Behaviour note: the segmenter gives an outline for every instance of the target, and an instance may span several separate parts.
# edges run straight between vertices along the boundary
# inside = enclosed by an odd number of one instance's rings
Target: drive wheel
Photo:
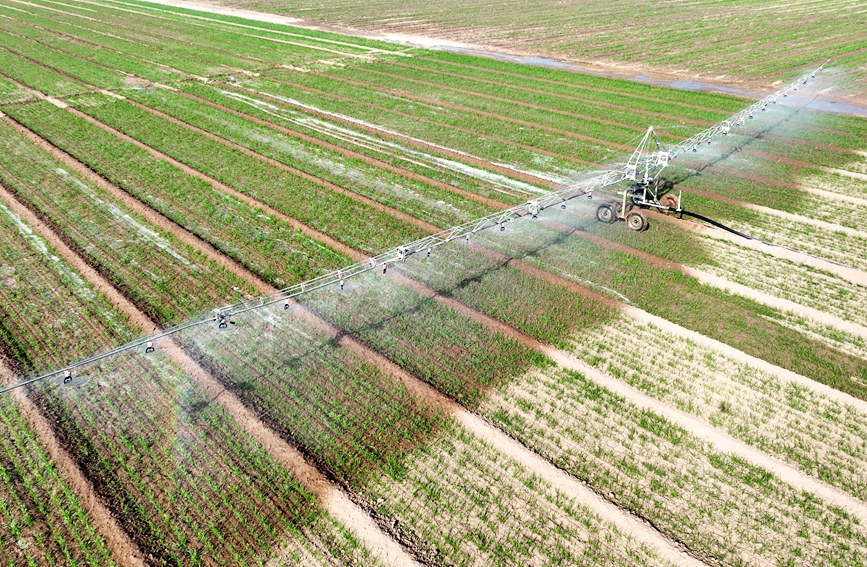
[[[640,231],[644,230],[647,226],[647,221],[645,215],[641,212],[636,210],[629,213],[626,218],[627,227],[636,231]]]
[[[677,197],[669,193],[661,197],[659,201],[660,205],[669,208],[665,212],[669,214],[674,214],[678,207],[678,201]]]
[[[618,218],[612,206],[608,204],[601,204],[597,209],[596,213],[596,217],[599,222],[608,223],[612,223]]]

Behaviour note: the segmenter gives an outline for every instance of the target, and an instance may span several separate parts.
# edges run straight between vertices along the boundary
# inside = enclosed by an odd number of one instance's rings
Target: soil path
[[[321,504],[386,565],[418,565],[397,542],[384,533],[362,509],[353,503],[319,471],[304,459],[303,455],[264,425],[255,414],[244,406],[241,401],[195,362],[170,338],[163,338],[160,343],[160,348],[165,350],[169,357],[215,401],[221,405],[244,430],[268,451],[269,455],[288,469],[299,482],[303,483],[308,490],[319,496]],[[130,323],[146,333],[158,326],[125,297],[73,250],[66,246],[56,234],[10,194],[0,188],[0,197],[17,214],[90,284],[104,295],[115,307],[129,318]]]
[[[120,565],[132,567],[147,567],[142,553],[103,503],[91,484],[70,454],[62,447],[50,425],[22,388],[9,393],[28,425],[33,430],[40,445],[45,451],[60,474],[81,503],[97,532],[105,541],[114,560]],[[6,385],[11,384],[14,377],[12,372],[0,360],[0,383]]]

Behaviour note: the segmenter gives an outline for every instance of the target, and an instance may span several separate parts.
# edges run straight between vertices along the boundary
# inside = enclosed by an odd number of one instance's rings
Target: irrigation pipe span
[[[803,75],[795,81],[735,114],[673,147],[648,154],[644,149],[646,145],[643,141],[626,164],[618,164],[594,176],[561,189],[548,192],[523,204],[476,219],[390,250],[369,259],[268,294],[219,308],[176,326],[167,328],[56,370],[28,379],[0,389],[0,394],[63,375],[65,382],[72,382],[72,370],[120,353],[145,346],[148,351],[153,350],[156,340],[200,325],[215,324],[222,328],[228,327],[233,316],[282,302],[288,307],[290,300],[311,292],[335,285],[343,286],[346,280],[380,268],[386,273],[389,265],[417,254],[431,255],[434,248],[462,239],[469,240],[474,233],[496,227],[505,230],[506,224],[527,217],[537,218],[540,213],[552,207],[566,208],[566,201],[583,196],[592,197],[593,192],[628,180],[634,182],[646,182],[651,178],[657,178],[669,160],[690,148],[695,149],[719,134],[726,135],[731,127],[744,124],[747,118],[798,88],[822,70],[827,62],[818,68]],[[680,211],[750,239],[755,239],[694,213]],[[651,127],[646,138],[653,132]]]

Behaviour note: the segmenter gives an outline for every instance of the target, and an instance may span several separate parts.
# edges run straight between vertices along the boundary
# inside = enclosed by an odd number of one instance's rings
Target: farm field
[[[704,0],[684,6],[678,2],[631,1],[612,4],[598,0],[575,2],[477,0],[469,4],[452,0],[441,2],[379,0],[371,5],[343,0],[282,2],[275,0],[212,0],[205,7],[238,8],[302,19],[306,24],[319,24],[397,41],[448,46],[458,52],[463,45],[476,50],[501,53],[501,59],[524,57],[524,61],[557,68],[555,61],[542,62],[541,57],[582,64],[593,70],[631,76],[647,75],[682,82],[690,78],[718,85],[765,89],[782,73],[813,60],[835,59],[855,82],[848,94],[863,103],[866,95],[864,57],[867,44],[861,32],[867,13],[863,4],[855,0],[837,2],[826,0],[780,3],[770,1],[721,3]],[[159,3],[194,8],[204,4],[185,0],[163,1]]]
[[[478,233],[311,291],[309,281],[433,233],[518,205],[625,160],[650,125],[664,144],[677,144],[753,103],[748,99],[545,68],[276,23],[131,0],[0,0],[0,372],[3,387],[74,365],[66,383],[61,373],[0,395],[0,565],[691,565],[864,565],[867,554],[867,379],[867,119],[803,108],[820,91],[844,98],[860,88],[854,19],[825,1],[790,5],[775,26],[816,13],[801,37],[821,29],[839,60],[800,93],[671,163],[663,182],[690,210],[755,237],[751,241],[694,220],[648,211],[649,229],[638,232],[594,219],[601,195]],[[559,32],[525,35],[555,25],[550,6],[530,3],[523,23],[441,16],[443,7],[382,3],[335,23],[459,37],[474,25],[490,45],[545,50],[570,59],[646,65],[687,78],[713,70],[760,89],[818,67],[822,44],[804,39],[798,51],[763,16],[751,32],[767,41],[767,55],[758,58],[723,39],[717,57],[687,58],[696,45],[688,13],[653,36],[609,35],[620,15],[588,3],[587,20],[565,19]],[[597,36],[600,49],[564,37],[593,23],[611,18]],[[664,42],[677,57],[658,63],[632,47],[637,40],[656,50]],[[318,21],[341,2],[330,0],[312,9],[293,3],[293,13]],[[218,325],[214,310],[240,302],[249,308]],[[306,285],[296,300],[265,302],[282,288]],[[712,33],[724,15],[715,7],[701,24]],[[144,336],[176,325],[181,329],[148,345]],[[276,11],[266,0],[232,5]],[[766,14],[762,2],[736,12]]]

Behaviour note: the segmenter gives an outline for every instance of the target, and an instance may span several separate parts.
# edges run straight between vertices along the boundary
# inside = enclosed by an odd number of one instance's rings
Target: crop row
[[[711,564],[734,565],[759,561],[783,562],[822,561],[831,564],[862,564],[867,536],[855,518],[809,494],[792,487],[774,475],[735,456],[725,454],[655,414],[639,408],[576,373],[550,371],[517,382],[502,395],[493,397],[482,410],[513,436],[605,494],[621,506],[649,519],[652,524]],[[619,342],[616,348],[629,350],[633,337],[626,335],[627,343]]]
[[[301,528],[322,514],[312,497],[195,384],[162,355],[128,352],[74,371],[86,383],[71,389],[47,384],[30,392],[67,451],[71,453],[137,545],[157,564],[202,565],[207,556],[218,563],[253,564],[275,544],[296,536]],[[9,210],[0,206],[2,238],[3,349],[21,368],[45,371],[135,336],[138,332],[126,326],[122,316],[82,280],[40,239]],[[20,545],[50,546],[52,542],[23,539]],[[328,534],[321,534],[317,547],[329,549]],[[342,545],[351,547],[356,544],[344,538]],[[58,526],[58,539],[66,533]],[[46,518],[54,523],[53,511]]]
[[[620,425],[634,428],[623,435],[625,446],[618,454],[636,454],[632,439],[657,447],[662,445],[657,439],[637,434],[643,429],[660,430],[684,438],[683,448],[677,442],[673,454],[649,457],[647,467],[639,466],[630,459],[616,459],[598,448],[608,423],[601,423],[598,416],[607,412],[587,409],[588,419],[597,420],[595,459],[589,464],[587,455],[569,469],[601,492],[623,495],[614,499],[659,526],[664,524],[666,533],[713,560],[727,564],[739,560],[739,545],[746,545],[759,554],[783,549],[794,558],[804,542],[800,540],[784,548],[773,546],[761,551],[767,532],[758,537],[753,529],[764,523],[776,533],[780,541],[790,541],[794,534],[791,522],[796,517],[802,524],[800,537],[817,537],[831,542],[844,540],[858,531],[857,522],[850,518],[837,519],[837,511],[811,498],[799,500],[792,489],[769,474],[737,459],[719,454],[680,431],[652,414],[639,412],[621,400],[620,413],[637,423]],[[310,304],[345,330],[393,358],[400,364],[417,372],[409,361],[428,351],[443,352],[428,348],[431,324],[420,319],[423,308],[402,305],[401,296],[413,297],[395,286],[386,288],[374,282],[363,282],[341,294],[332,291],[327,302],[338,307],[324,307],[321,300]],[[576,431],[561,433],[560,426],[581,412],[566,409],[546,421],[544,409],[535,410],[544,399],[565,400],[574,394],[576,400],[595,399],[583,390],[564,387],[563,391],[544,396],[528,395],[519,406],[535,417],[515,424],[503,418],[504,428],[538,451],[544,447],[534,439],[551,438],[550,442],[558,451],[546,446],[541,453],[561,466],[565,465],[559,448],[569,447],[566,438],[573,439]],[[510,273],[509,283],[522,300],[521,308],[531,306],[538,311],[537,321],[545,317],[562,327],[565,321],[552,315],[553,309],[538,299],[546,295],[537,290],[545,284],[536,282],[526,287],[516,286],[517,277]],[[430,263],[434,270],[447,266],[446,273],[461,274],[475,282],[484,281],[488,276],[462,269],[454,256],[440,250],[440,256]],[[501,278],[485,290],[487,297],[476,300],[484,311],[492,312],[486,305],[512,306],[514,300],[502,291],[505,278]],[[725,513],[700,509],[707,502],[717,502],[727,494],[738,494],[739,499],[746,486],[752,502],[748,505],[727,504]],[[584,345],[584,335],[603,336],[610,326],[588,316],[575,343]],[[499,391],[524,383],[525,378],[515,378],[488,385]],[[425,369],[440,361],[439,366],[452,367],[451,357],[440,355],[426,362]],[[657,474],[658,480],[632,490],[636,477]],[[594,452],[592,447],[568,449],[572,459]],[[494,410],[482,409],[484,413],[495,419],[503,416],[503,405]],[[684,463],[706,462],[700,471],[690,472]],[[815,463],[815,453],[804,452],[796,457]],[[446,334],[452,344],[463,345],[472,343]],[[744,540],[734,547],[728,539],[733,533]],[[419,375],[444,391],[442,384],[424,374]],[[633,339],[618,334],[619,345],[626,345]],[[653,468],[652,459],[672,462]],[[500,378],[503,372],[491,367],[490,374]],[[694,525],[684,523],[682,517],[696,518]],[[588,430],[589,426],[575,424],[576,430]],[[785,442],[780,438],[772,435],[771,442]],[[415,508],[413,501],[406,501],[407,508]],[[424,492],[429,495],[434,489],[428,485]],[[438,313],[435,318],[439,322],[445,318]],[[460,297],[452,288],[445,291]],[[576,318],[573,312],[568,314],[572,322]],[[504,407],[516,407],[508,400]],[[849,466],[849,470],[857,470],[857,464]],[[449,392],[462,402],[462,396]],[[596,397],[612,395],[597,392]],[[856,554],[840,561],[853,560]],[[512,319],[519,327],[523,322]],[[370,305],[383,306],[372,310]]]
[[[128,96],[133,99],[218,136],[317,177],[331,182],[444,228],[456,225],[492,212],[490,208],[445,190],[392,173],[356,158],[343,157],[339,153],[314,146],[243,118],[170,92],[160,91],[131,92]]]
[[[867,419],[863,407],[833,399],[815,388],[779,377],[765,370],[653,324],[623,316],[589,332],[570,347],[578,356],[600,370],[669,405],[698,418],[766,453],[782,459],[805,472],[862,500],[867,493],[867,478],[864,465],[867,460],[867,446],[864,435]]]
[[[180,340],[212,374],[241,397],[249,407],[255,407],[265,421],[303,450],[325,470],[343,482],[356,486],[363,485],[371,475],[399,466],[401,454],[429,438],[442,415],[415,398],[402,384],[371,364],[352,354],[320,330],[296,308],[284,312],[282,305],[234,318],[231,331],[212,328],[183,333]]]
[[[520,223],[513,230],[479,233],[477,240],[511,257],[522,258],[564,279],[601,290],[613,290],[647,311],[772,363],[860,397],[866,395],[859,382],[851,380],[852,376],[867,377],[867,361],[833,349],[783,325],[784,316],[776,310],[702,284],[676,270],[663,268],[633,256],[607,248],[570,234],[575,229],[554,225],[520,229]],[[539,340],[555,343],[603,321],[606,308],[596,305],[581,318],[575,295],[559,285],[532,278],[512,267],[491,270],[502,261],[470,248],[452,247],[449,257],[450,270],[444,271],[416,262],[417,274],[436,288],[510,324]],[[577,221],[568,212],[563,215],[564,222],[594,222],[578,217]]]
[[[263,278],[281,287],[291,282],[302,281],[349,263],[347,258],[253,208],[213,189],[210,185],[183,172],[174,166],[152,157],[146,151],[132,145],[72,114],[45,103],[39,103],[9,110],[10,115],[145,203],[245,265]]]
[[[160,231],[112,197],[108,192],[81,179],[76,173],[63,170],[67,166],[33,144],[26,141],[7,123],[1,123],[0,130],[0,183],[50,224],[65,241],[136,303],[150,316],[163,325],[171,325],[209,309],[216,303],[233,303],[240,295],[250,295],[255,292],[248,284],[222,270],[189,246]]]
[[[161,26],[159,32],[163,43],[186,42],[202,47],[214,46],[224,52],[239,54],[251,54],[252,59],[260,61],[266,66],[297,63],[316,58],[330,58],[336,55],[361,56],[370,52],[369,48],[355,46],[350,44],[326,47],[315,40],[309,41],[294,37],[283,37],[280,32],[264,30],[248,29],[235,25],[216,25],[193,18],[167,17],[152,13],[135,13],[125,9],[102,4],[98,13],[102,13],[102,22],[114,22],[133,33],[146,35],[157,20]],[[75,6],[64,8],[64,12],[92,18],[90,8]],[[248,65],[240,67],[246,69]]]
[[[303,136],[380,160],[410,172],[453,185],[457,188],[500,200],[511,205],[518,204],[524,200],[513,194],[517,186],[505,178],[493,181],[499,177],[477,166],[470,166],[449,158],[434,148],[417,149],[372,133],[366,133],[357,127],[332,121],[295,110],[276,106],[263,97],[229,85],[205,85],[197,83],[189,83],[180,86],[183,92],[254,118],[267,121],[281,128],[287,128]],[[539,188],[528,186],[531,191]],[[521,189],[526,194],[527,189]]]
[[[19,21],[40,26],[84,40],[92,41],[113,50],[149,59],[166,57],[165,61],[171,66],[199,76],[208,76],[240,69],[253,69],[261,65],[259,61],[221,49],[217,43],[210,49],[180,42],[174,43],[173,37],[164,35],[152,26],[149,31],[145,28],[139,30],[125,27],[123,38],[117,37],[117,26],[108,21],[102,22],[85,15],[76,13],[74,9],[58,12],[48,7],[40,7],[34,2],[27,13],[7,11],[3,12]]]
[[[7,75],[17,82],[50,96],[60,96],[84,92],[90,90],[80,83],[65,77],[42,67],[8,50],[0,49],[0,63],[5,73],[12,73]],[[22,89],[4,78],[4,89],[8,89],[5,96],[9,98],[21,96]]]
[[[158,117],[128,102],[103,96],[75,99],[79,109],[152,147],[297,219],[358,249],[374,253],[420,237],[423,233],[419,228],[342,194],[327,189],[316,183],[181,126]],[[367,219],[367,223],[354,223],[354,219]]]
[[[697,238],[687,230],[676,225],[660,221],[654,223],[652,231],[641,234],[623,230],[619,226],[591,225],[585,227],[588,231],[666,260],[705,271],[725,279],[771,295],[792,301],[863,325],[867,323],[867,306],[862,304],[867,300],[863,287],[824,270],[785,259],[778,258],[766,252],[740,246],[735,243],[706,237]]]
[[[552,486],[505,452],[485,442],[464,427],[453,424],[429,444],[419,448],[404,459],[404,470],[395,475],[382,475],[365,490],[365,495],[380,513],[396,518],[401,533],[406,534],[438,564],[465,566],[503,565],[516,566],[538,563],[549,565],[668,565],[653,548],[634,539],[589,509],[577,499]]]
[[[4,565],[114,565],[105,542],[97,532],[81,503],[38,442],[35,435],[10,397],[6,396],[0,403],[0,516],[0,542],[0,562]]]

